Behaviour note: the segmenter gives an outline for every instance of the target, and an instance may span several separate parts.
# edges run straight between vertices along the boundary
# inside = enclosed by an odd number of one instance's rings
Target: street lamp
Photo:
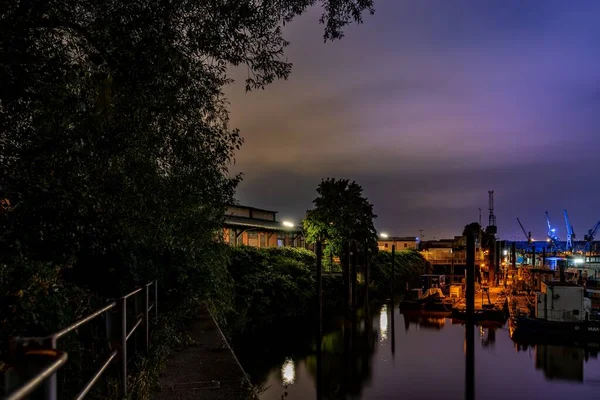
[[[306,248],[306,236],[302,227],[302,225],[298,225],[296,226],[293,222],[289,221],[285,220],[287,221],[282,221],[282,225],[289,228],[297,228],[300,232],[302,235],[304,243],[304,246],[302,247]]]
[[[384,233],[380,233],[379,236],[384,239],[386,239],[390,236],[388,234]]]

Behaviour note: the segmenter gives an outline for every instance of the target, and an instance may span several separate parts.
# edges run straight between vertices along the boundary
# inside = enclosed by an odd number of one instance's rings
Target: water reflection
[[[537,346],[517,345],[517,351],[509,351],[516,346],[509,336],[507,327],[497,323],[478,323],[469,327],[463,322],[440,317],[411,314],[400,314],[397,308],[389,304],[375,306],[371,311],[361,310],[354,317],[325,317],[322,338],[316,339],[314,326],[284,328],[264,333],[261,342],[253,340],[239,354],[242,364],[257,385],[267,388],[260,396],[261,400],[280,400],[283,394],[288,399],[363,399],[390,398],[425,399],[522,399],[526,395],[522,388],[527,387],[528,398],[572,398],[584,399],[597,397],[598,384],[593,384],[594,379],[600,382],[600,363],[597,358],[598,349],[594,350],[546,344]],[[415,383],[424,381],[437,383],[424,385]]]
[[[429,315],[425,315],[417,312],[407,312],[402,313],[404,320],[405,331],[408,331],[411,325],[418,329],[422,328],[426,329],[441,330],[446,323],[447,319],[443,317],[437,317]]]
[[[388,323],[387,306],[386,304],[382,305],[380,312],[379,325],[379,327],[381,340],[382,342],[386,340],[387,339],[388,327]]]
[[[287,359],[284,363],[281,368],[281,375],[282,381],[285,385],[289,385],[294,384],[295,378],[295,366],[293,360],[289,359]]]

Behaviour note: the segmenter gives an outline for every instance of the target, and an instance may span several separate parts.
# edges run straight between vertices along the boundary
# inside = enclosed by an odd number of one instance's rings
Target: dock
[[[488,287],[482,286],[475,292],[475,311],[494,309],[500,310],[504,309],[507,300],[508,288],[500,287]],[[463,297],[455,303],[453,308],[463,313],[466,309],[466,299]],[[487,295],[486,291],[489,291],[489,300]]]
[[[258,399],[249,379],[220,329],[216,321],[207,309],[202,309],[199,316],[193,324],[190,333],[191,338],[194,344],[172,355],[168,360],[165,368],[160,378],[161,389],[154,398],[158,400],[190,400],[194,399],[215,400],[235,400]]]

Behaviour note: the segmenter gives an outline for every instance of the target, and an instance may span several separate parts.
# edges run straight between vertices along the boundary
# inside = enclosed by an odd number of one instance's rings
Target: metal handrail
[[[4,400],[19,400],[24,398],[29,395],[47,379],[56,373],[57,370],[66,363],[68,357],[67,353],[56,351],[57,358],[37,375],[27,381],[18,389],[9,394]]]
[[[122,396],[127,396],[127,341],[144,321],[145,329],[145,351],[149,350],[149,331],[150,311],[154,310],[154,318],[157,323],[158,301],[158,291],[157,282],[153,281],[146,284],[121,297],[59,331],[44,337],[14,338],[14,342],[24,348],[30,345],[41,345],[43,348],[32,351],[26,351],[24,355],[41,354],[59,355],[61,356],[32,378],[18,380],[25,381],[19,388],[7,394],[4,400],[22,400],[44,384],[44,399],[57,400],[57,371],[67,362],[68,354],[56,350],[58,339],[73,331],[90,321],[106,313],[107,317],[107,330],[112,331],[111,327],[112,318],[109,311],[120,309],[121,319],[121,326],[119,338],[120,346],[109,354],[104,361],[75,397],[76,400],[83,399],[114,360],[120,355],[121,385]],[[145,299],[143,312],[138,312],[138,302],[136,297],[136,322],[131,330],[127,330],[127,300],[145,290]],[[150,304],[150,288],[154,284],[154,301]],[[27,364],[27,358],[22,362]]]
[[[90,321],[100,315],[116,306],[117,302],[113,302],[101,309],[77,321],[71,325],[49,336],[55,339],[58,339],[63,336],[76,329],[80,326]]]

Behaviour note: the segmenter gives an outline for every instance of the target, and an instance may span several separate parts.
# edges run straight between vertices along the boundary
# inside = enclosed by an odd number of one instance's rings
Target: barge
[[[511,316],[510,327],[511,337],[515,340],[525,340],[539,338],[551,338],[573,341],[578,341],[600,343],[600,318],[592,312],[590,299],[585,297],[585,289],[581,286],[571,282],[542,282],[540,292],[536,293],[535,308],[533,315],[524,315],[520,313]]]
[[[433,313],[446,316],[448,317],[452,315],[452,302],[446,299],[446,297],[440,288],[430,288],[423,294],[421,294],[421,289],[414,289],[407,293],[407,294],[400,304],[400,310],[403,314],[408,311],[412,312],[429,313]]]

